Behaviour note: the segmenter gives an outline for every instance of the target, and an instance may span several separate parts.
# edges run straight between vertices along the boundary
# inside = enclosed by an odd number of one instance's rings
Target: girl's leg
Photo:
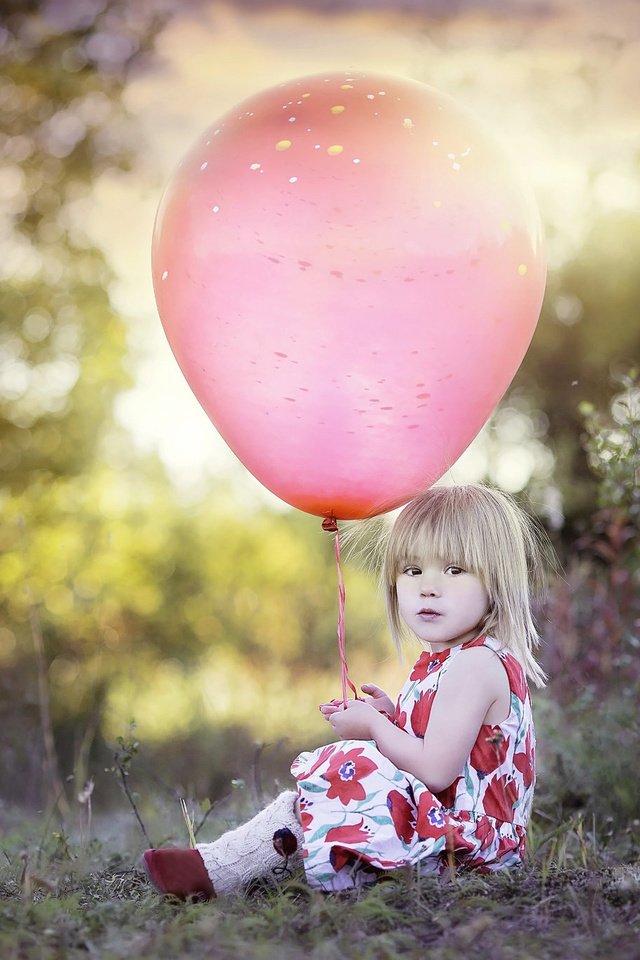
[[[175,895],[179,897],[229,895],[240,893],[252,881],[262,877],[278,878],[279,873],[301,866],[303,833],[295,807],[297,793],[287,790],[247,823],[227,833],[212,843],[197,844],[195,850],[150,850],[143,855],[143,863],[152,882],[160,892]]]

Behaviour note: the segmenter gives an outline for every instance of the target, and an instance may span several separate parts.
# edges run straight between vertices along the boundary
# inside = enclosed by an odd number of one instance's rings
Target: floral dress
[[[298,755],[290,768],[297,782],[304,836],[304,866],[309,885],[329,892],[370,883],[380,872],[418,864],[421,873],[441,873],[456,867],[488,872],[520,864],[525,850],[526,830],[533,796],[535,741],[530,695],[521,664],[493,638],[482,637],[438,653],[422,652],[400,693],[392,722],[412,737],[423,738],[437,689],[453,658],[469,647],[484,645],[496,652],[507,673],[511,692],[511,709],[505,721],[497,725],[482,725],[470,755],[457,777],[447,789],[435,795],[420,780],[394,766],[370,740],[344,740]]]

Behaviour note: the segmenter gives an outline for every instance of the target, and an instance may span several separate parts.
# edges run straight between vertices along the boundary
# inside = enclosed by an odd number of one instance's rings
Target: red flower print
[[[299,801],[301,823],[303,831],[307,831],[313,822],[313,817],[307,809],[309,803],[305,797],[301,797]]]
[[[351,868],[357,869],[357,865],[361,866],[366,869],[368,873],[376,873],[385,868],[397,868],[399,865],[398,861],[388,861],[380,859],[376,857],[377,862],[374,866],[371,862],[373,858],[364,853],[356,852],[334,844],[329,851],[329,861],[334,871],[337,872],[348,865]]]
[[[499,726],[489,727],[483,724],[470,756],[470,763],[473,768],[486,776],[496,770],[506,761],[510,737],[505,738]]]
[[[524,751],[516,753],[514,760],[514,765],[522,775],[525,789],[527,789],[532,785],[534,778],[534,771],[533,752],[531,746],[531,731],[529,730],[526,738]]]
[[[436,692],[435,690],[429,690],[421,692],[411,711],[411,727],[416,737],[424,737],[430,714],[432,705]]]
[[[507,853],[517,850],[519,846],[519,840],[508,835],[504,836],[500,836],[498,849],[495,858],[497,862]]]
[[[451,824],[447,825],[446,832],[446,848],[449,853],[461,854],[475,851],[475,844],[464,836],[464,824],[460,823],[455,826]]]
[[[313,774],[334,752],[336,748],[336,744],[329,744],[322,749],[317,759],[308,771],[303,775],[295,777],[298,780],[304,780],[310,778]]]
[[[407,844],[410,842],[414,835],[415,821],[415,812],[413,807],[404,794],[397,790],[393,790],[388,794],[386,803],[389,809],[397,836]]]
[[[416,827],[416,831],[420,840],[431,838],[438,839],[443,833],[443,829],[446,825],[446,818],[439,803],[431,792],[425,791],[420,796],[418,803],[418,807]]]
[[[325,837],[325,843],[355,844],[370,840],[371,835],[371,831],[364,827],[364,818],[361,818],[359,824],[347,824],[332,828],[328,832]]]
[[[495,829],[491,822],[486,818],[481,818],[476,822],[475,835],[476,839],[480,841],[480,851],[482,851],[489,847],[493,841],[495,836]]]
[[[405,711],[400,711],[400,707],[399,702],[396,707],[393,719],[393,723],[398,727],[402,729],[405,729],[407,721],[407,715]]]
[[[329,852],[329,858],[331,866],[336,873],[338,872],[348,864],[354,862],[355,858],[353,852],[337,846],[332,846]]]
[[[494,779],[489,785],[484,796],[484,810],[487,815],[502,821],[511,822],[514,807],[518,798],[517,787],[513,778],[510,774],[506,774],[501,777]]]
[[[347,753],[340,751],[334,755],[326,772],[321,776],[331,784],[325,796],[330,799],[338,798],[345,806],[352,800],[361,800],[366,798],[366,791],[359,781],[377,770],[377,765],[365,756],[361,756],[365,748],[361,747],[352,749]]]
[[[430,654],[425,650],[420,656],[414,665],[412,672],[410,675],[409,679],[413,681],[420,681],[425,679],[429,672]]]
[[[528,694],[528,690],[525,675],[521,666],[515,658],[511,655],[507,655],[503,662],[509,678],[510,685],[512,692],[516,694],[520,701],[524,703]]]

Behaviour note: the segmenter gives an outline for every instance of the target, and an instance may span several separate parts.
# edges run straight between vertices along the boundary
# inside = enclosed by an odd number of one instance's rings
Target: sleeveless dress
[[[441,873],[458,868],[489,872],[521,864],[524,853],[535,780],[535,739],[530,696],[523,669],[517,659],[490,637],[481,637],[438,653],[421,653],[399,695],[394,715],[388,719],[411,736],[423,739],[438,687],[454,657],[472,646],[486,646],[497,654],[508,676],[512,706],[505,722],[495,725],[483,724],[470,754],[458,776],[447,789],[435,795],[420,780],[394,766],[370,740],[344,740],[298,755],[290,769],[297,781],[304,838],[304,868],[309,886],[326,891],[338,891],[373,882],[380,872],[417,865],[420,873]]]

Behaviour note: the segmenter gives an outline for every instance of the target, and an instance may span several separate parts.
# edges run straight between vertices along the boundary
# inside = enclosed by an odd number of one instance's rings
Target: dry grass
[[[203,957],[265,960],[410,957],[446,960],[459,956],[511,960],[578,957],[597,960],[611,953],[619,960],[637,960],[640,929],[640,870],[634,857],[629,858],[629,837],[626,833],[618,850],[612,837],[606,847],[576,816],[543,833],[540,823],[533,832],[531,859],[521,871],[490,876],[462,875],[444,882],[401,871],[366,892],[327,896],[310,890],[297,878],[278,890],[257,890],[242,900],[184,905],[157,897],[135,864],[138,854],[116,849],[98,841],[72,843],[60,830],[42,834],[42,823],[12,825],[5,815],[0,872],[0,956],[5,960],[75,960],[79,958],[162,960]]]

